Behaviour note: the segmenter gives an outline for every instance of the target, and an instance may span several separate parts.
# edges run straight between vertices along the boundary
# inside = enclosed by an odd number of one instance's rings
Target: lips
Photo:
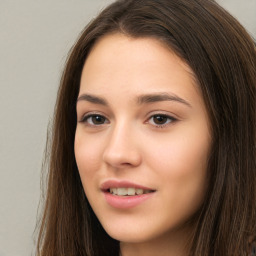
[[[137,206],[144,202],[146,200],[150,198],[155,194],[156,190],[137,184],[126,181],[125,181],[108,180],[102,184],[100,188],[104,194],[106,200],[109,205],[115,208],[125,209]]]
[[[153,192],[152,190],[144,190],[140,188],[128,187],[130,188],[111,188],[108,190],[111,194],[119,196],[132,196],[145,194]]]
[[[105,182],[100,186],[101,190],[105,192],[109,192],[113,194],[122,195],[139,195],[147,193],[154,192],[155,190],[151,188],[147,187],[137,184],[127,181],[119,181],[113,180],[109,180]]]

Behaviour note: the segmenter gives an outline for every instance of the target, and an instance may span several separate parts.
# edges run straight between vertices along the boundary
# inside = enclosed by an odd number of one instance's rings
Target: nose
[[[129,167],[135,167],[140,165],[142,160],[141,153],[139,149],[139,139],[135,132],[134,132],[126,126],[126,127],[120,125],[116,127],[112,130],[106,145],[103,155],[103,161],[108,165],[112,167],[117,169],[121,169]]]

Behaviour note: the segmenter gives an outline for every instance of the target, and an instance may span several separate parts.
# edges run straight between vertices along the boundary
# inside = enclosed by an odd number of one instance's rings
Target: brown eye
[[[155,124],[159,125],[163,125],[164,124],[168,121],[168,117],[163,115],[155,115],[154,117],[153,115],[153,120]]]
[[[161,114],[157,114],[152,116],[151,116],[148,122],[149,123],[154,126],[162,128],[173,122],[177,121],[177,119],[167,115]]]
[[[96,125],[103,124],[104,124],[106,119],[102,116],[96,115],[91,117],[91,122]]]
[[[93,126],[94,125],[101,125],[107,123],[107,119],[104,116],[100,115],[92,114],[94,115],[91,115],[85,116],[81,122],[86,123]]]

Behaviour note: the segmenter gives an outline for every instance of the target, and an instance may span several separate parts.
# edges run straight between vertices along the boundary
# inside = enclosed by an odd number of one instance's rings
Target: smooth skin
[[[80,88],[77,104],[77,126],[75,138],[75,156],[85,193],[97,217],[108,234],[119,241],[122,256],[138,255],[142,256],[187,255],[186,244],[193,227],[188,221],[198,210],[202,204],[207,186],[207,163],[211,145],[210,127],[206,109],[194,75],[190,67],[163,43],[153,38],[133,38],[120,34],[111,34],[100,39],[93,48],[86,61],[82,73]],[[109,179],[120,181],[130,181],[154,189],[152,197],[138,205],[128,209],[118,209],[108,204],[100,188],[101,184]]]

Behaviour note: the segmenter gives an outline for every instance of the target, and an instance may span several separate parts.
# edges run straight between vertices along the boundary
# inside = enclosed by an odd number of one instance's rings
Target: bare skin
[[[209,124],[205,106],[191,69],[176,55],[162,43],[151,38],[134,39],[121,34],[112,34],[104,37],[96,43],[85,63],[82,74],[77,106],[77,117],[78,121],[75,139],[75,155],[80,175],[86,195],[97,217],[108,234],[119,241],[122,256],[140,255],[179,256],[187,255],[186,246],[188,236],[192,230],[186,223],[202,204],[207,184],[206,179],[206,168],[211,142]],[[123,208],[119,208],[109,204],[105,197],[106,191],[102,191],[102,184],[110,180],[116,182],[124,181],[134,183],[151,189],[149,198],[136,206]]]

